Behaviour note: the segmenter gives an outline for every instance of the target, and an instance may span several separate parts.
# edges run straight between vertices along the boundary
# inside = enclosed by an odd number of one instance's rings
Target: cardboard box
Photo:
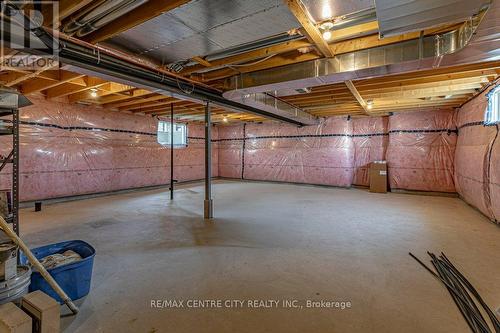
[[[60,306],[58,302],[41,291],[35,291],[24,296],[21,301],[21,308],[33,319],[33,333],[53,333],[60,332]]]
[[[386,161],[375,161],[370,164],[369,180],[370,178],[370,192],[379,193],[387,193],[388,184],[387,171],[387,165]]]
[[[17,307],[14,303],[10,302],[2,305],[0,305],[0,333],[32,333],[32,320],[30,316]]]

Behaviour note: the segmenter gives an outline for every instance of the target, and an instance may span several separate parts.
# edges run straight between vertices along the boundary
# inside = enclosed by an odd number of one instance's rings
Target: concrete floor
[[[459,199],[398,194],[374,194],[358,189],[344,189],[283,184],[225,182],[219,181],[214,187],[216,219],[209,223],[202,220],[203,186],[197,183],[178,190],[174,202],[168,201],[168,192],[161,190],[144,191],[44,206],[42,213],[34,213],[32,209],[24,209],[21,216],[22,234],[30,246],[72,239],[82,239],[92,244],[97,250],[95,261],[91,294],[81,303],[81,314],[63,320],[64,332],[404,332],[469,332],[467,327],[446,290],[407,254],[411,251],[427,261],[425,251],[444,251],[460,268],[495,310],[500,306],[500,229]],[[159,309],[151,307],[151,300],[217,299],[228,300],[298,300],[302,308],[265,308]],[[306,300],[334,300],[351,302],[351,309],[312,309],[306,307]]]

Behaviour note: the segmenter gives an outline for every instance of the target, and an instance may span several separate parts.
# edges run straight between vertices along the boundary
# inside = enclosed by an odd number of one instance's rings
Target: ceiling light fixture
[[[333,22],[328,21],[323,23],[320,26],[321,29],[324,30],[330,30],[332,29],[334,25]]]
[[[98,97],[98,89],[94,88],[92,88],[91,90],[90,88],[90,93],[91,97],[96,98]]]
[[[370,110],[373,108],[373,100],[367,100],[366,105],[367,103],[367,109]]]
[[[227,123],[228,121],[228,120],[227,116],[224,116],[222,120],[223,122]]]
[[[320,29],[323,30],[323,34],[322,35],[324,40],[328,41],[329,40],[332,38],[332,34],[331,29],[332,29],[334,25],[333,22],[327,21],[329,22],[325,22],[320,25]]]

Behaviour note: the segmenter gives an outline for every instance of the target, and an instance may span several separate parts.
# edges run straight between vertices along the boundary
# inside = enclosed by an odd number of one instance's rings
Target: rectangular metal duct
[[[373,0],[302,0],[302,2],[309,13],[315,22],[320,22],[324,20],[330,19],[333,17],[338,17],[349,14],[369,9],[374,7],[374,3]]]
[[[253,94],[311,87],[353,80],[434,68],[441,66],[449,66],[467,63],[496,60],[500,59],[500,39],[491,40],[487,36],[497,36],[500,28],[497,24],[499,13],[496,7],[500,6],[495,3],[492,11],[484,9],[471,20],[466,22],[459,28],[450,32],[407,41],[369,49],[337,55],[332,58],[325,58],[249,73],[245,73],[229,78],[226,82],[226,88],[231,91],[226,92],[223,96],[234,98],[236,94],[248,95]],[[478,37],[489,42],[475,41],[473,37]],[[484,24],[479,25],[484,16]],[[470,41],[473,45],[468,46]]]
[[[152,59],[159,63],[169,63],[187,60],[195,56],[202,56],[271,36],[283,33],[298,27],[299,23],[281,0],[194,0],[122,33],[106,41],[114,48],[118,47],[126,51]]]
[[[380,0],[375,0],[377,17],[379,24],[380,38],[398,35],[409,32],[420,31],[426,29],[443,25],[449,23],[456,23],[461,22],[471,17],[473,13],[477,13],[481,7],[490,2],[483,0]]]

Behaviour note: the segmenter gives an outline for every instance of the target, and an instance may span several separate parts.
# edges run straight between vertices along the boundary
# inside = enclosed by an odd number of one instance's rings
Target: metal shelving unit
[[[19,236],[19,108],[32,104],[27,98],[13,90],[9,89],[0,88],[0,136],[11,136],[12,140],[11,149],[10,153],[6,156],[0,156],[0,173],[8,164],[12,165],[12,181],[11,181],[9,209],[10,213],[7,217],[6,221],[13,224],[13,229]]]

